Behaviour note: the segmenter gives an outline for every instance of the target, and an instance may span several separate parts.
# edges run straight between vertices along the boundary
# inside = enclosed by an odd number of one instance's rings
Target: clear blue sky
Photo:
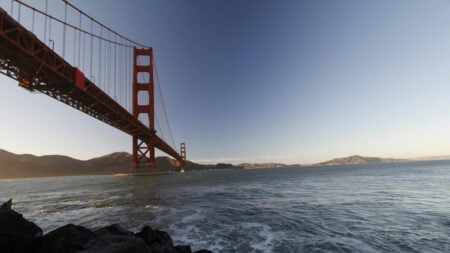
[[[241,1],[236,0],[158,1],[138,0],[122,1],[100,0],[71,0],[75,5],[117,31],[154,48],[172,130],[176,141],[187,143],[188,159],[203,162],[261,162],[308,163],[355,154],[374,156],[404,158],[450,154],[450,2],[446,0],[343,0]],[[49,154],[57,153],[85,159],[111,152],[131,150],[131,137],[88,116],[41,94],[34,94],[17,87],[16,83],[2,76],[0,80],[0,115],[2,123],[0,134],[0,147],[18,153]]]

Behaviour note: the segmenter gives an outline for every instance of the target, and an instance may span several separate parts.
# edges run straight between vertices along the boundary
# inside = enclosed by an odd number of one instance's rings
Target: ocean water
[[[72,223],[94,228],[113,223],[117,223],[130,230],[137,231],[146,224],[169,232],[177,244],[191,244],[194,250],[205,248],[219,252],[450,252],[450,161],[327,167],[304,167],[284,169],[201,171],[167,175],[132,177],[93,176],[0,180],[0,200],[13,199],[13,206],[27,218],[34,221],[47,232],[68,223]]]

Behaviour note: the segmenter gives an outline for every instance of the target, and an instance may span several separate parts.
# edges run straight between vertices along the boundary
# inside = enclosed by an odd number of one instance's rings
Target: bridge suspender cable
[[[156,80],[156,81],[161,98],[163,110],[168,128],[170,137],[174,148],[175,146],[176,148],[175,142],[173,136],[168,118],[167,110],[166,110],[163,93],[162,94],[162,89],[160,83],[157,69],[155,61],[153,60],[154,69]]]
[[[113,33],[121,38],[125,39],[128,42],[134,45],[131,47],[151,48],[150,47],[134,41],[114,31],[110,28],[93,18],[66,0],[61,0],[64,2],[69,6],[75,10],[79,12],[86,17],[90,19],[99,25],[105,28],[110,32]],[[19,1],[20,3],[20,0],[13,0],[15,1]],[[126,44],[122,44],[123,47]]]
[[[93,75],[94,67],[94,42],[93,38],[98,39],[98,64],[96,68],[98,84],[102,86],[102,81],[107,83],[105,88],[109,94],[120,101],[121,104],[125,104],[125,108],[130,111],[131,109],[131,102],[129,98],[123,99],[123,97],[119,98],[117,94],[122,94],[121,87],[117,87],[118,78],[120,82],[125,81],[121,72],[117,73],[117,67],[123,69],[125,66],[127,71],[131,73],[131,64],[124,66],[123,61],[124,58],[129,58],[129,56],[123,57],[124,48],[133,48],[137,47],[146,48],[150,47],[134,41],[114,31],[78,8],[66,0],[61,0],[64,4],[64,15],[62,19],[49,14],[49,5],[48,0],[45,0],[45,11],[40,10],[21,0],[11,0],[11,13],[13,13],[14,6],[14,2],[18,4],[19,20],[21,15],[21,7],[24,6],[31,10],[33,15],[32,22],[32,30],[34,33],[35,12],[44,16],[44,43],[51,41],[53,48],[56,41],[51,39],[52,33],[52,23],[55,21],[63,25],[62,57],[66,58],[66,48],[67,28],[73,29],[73,59],[74,65],[84,70],[88,63],[88,69],[89,73],[88,78],[94,82],[95,76]],[[161,90],[161,86],[158,78],[158,89],[161,97],[164,114],[166,117],[166,122],[169,128],[169,133],[173,143],[173,136],[167,116],[167,112]],[[68,7],[76,11],[78,15],[78,24],[75,25],[68,22]],[[83,29],[83,17],[86,17],[90,23],[90,29]],[[94,24],[98,25],[100,32],[94,32]],[[104,58],[108,62],[103,64]],[[105,49],[106,55],[102,54]],[[87,42],[90,46],[88,50]],[[109,76],[104,78],[103,75]],[[105,38],[105,30],[107,34]],[[115,36],[112,39],[111,35]]]
[[[31,10],[33,18],[32,19],[31,30],[35,33],[35,13],[42,15],[44,23],[43,39],[46,44],[50,42],[53,49],[57,41],[52,39],[55,22],[63,28],[63,33],[61,47],[61,54],[65,59],[67,55],[67,46],[71,45],[73,49],[72,64],[84,72],[87,77],[104,89],[109,94],[116,99],[129,111],[131,111],[131,98],[124,98],[124,94],[130,94],[129,88],[127,89],[124,84],[131,84],[131,78],[130,78],[132,66],[130,60],[131,49],[138,47],[149,48],[149,47],[131,40],[107,27],[73,5],[65,0],[60,1],[64,4],[64,11],[63,16],[59,18],[49,12],[49,5],[48,0],[45,0],[45,7],[44,11],[34,7],[28,3],[18,0],[11,0],[11,12],[14,12],[14,2],[20,8],[24,6]],[[67,41],[67,29],[73,29],[73,43]],[[97,47],[97,44],[94,40],[98,40],[98,55],[92,54]],[[94,63],[95,57],[98,57],[98,64],[94,67]],[[69,16],[73,17],[77,16],[78,20],[70,20]],[[127,78],[121,71],[128,73]],[[71,14],[72,9],[76,12]],[[20,19],[21,11],[18,18]]]
[[[158,88],[159,93],[161,98],[161,102],[163,110],[169,133],[173,147],[174,149],[176,146],[173,136],[168,118],[168,116],[162,91],[156,66],[156,61],[155,63],[154,58],[153,56],[152,62],[156,81]],[[157,124],[158,129],[161,134],[162,138],[167,142],[167,140],[164,135],[164,133],[162,130],[157,114],[155,113],[154,117]],[[141,62],[140,61],[138,57],[138,62],[140,66]],[[148,82],[148,79],[144,81]]]

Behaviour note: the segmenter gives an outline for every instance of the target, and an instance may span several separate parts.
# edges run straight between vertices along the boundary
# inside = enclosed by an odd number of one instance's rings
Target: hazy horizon
[[[192,162],[202,164],[207,164],[230,163],[236,165],[247,163],[253,164],[264,163],[270,163],[292,165],[299,165],[306,166],[341,158],[346,158],[354,156],[369,157],[381,158],[386,159],[402,159],[414,161],[439,160],[445,160],[450,159],[450,154],[448,155],[429,156],[423,157],[413,157],[405,158],[391,157],[369,156],[358,154],[351,154],[341,157],[331,157],[324,160],[312,162],[313,163],[284,163],[280,161],[275,160],[263,162],[234,162],[230,159],[216,160],[189,160]],[[101,157],[110,155],[116,153],[125,153],[131,156],[131,152],[122,151],[118,151],[104,154],[87,158],[82,158],[74,157],[69,155],[58,153],[42,154],[36,155],[38,154],[26,153],[17,153],[4,149],[0,147],[0,151],[4,151],[13,153],[17,155],[34,155],[39,157],[43,156],[47,156],[58,155],[73,158],[78,160],[85,161]],[[171,157],[165,154],[161,154],[156,157]],[[251,159],[250,157],[246,159]]]

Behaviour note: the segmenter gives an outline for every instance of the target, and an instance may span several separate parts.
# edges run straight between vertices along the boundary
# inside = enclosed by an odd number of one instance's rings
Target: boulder
[[[139,232],[134,235],[141,238],[149,245],[149,246],[155,242],[156,242],[157,235],[156,234],[152,228],[149,226],[147,225],[143,227],[143,229]]]
[[[72,224],[69,224],[64,226],[50,232],[43,237],[42,243],[38,251],[40,253],[50,253],[67,252],[69,253],[81,251],[86,249],[85,245],[89,240],[93,233],[92,231],[88,229],[81,226],[77,226]]]
[[[34,252],[39,245],[42,238],[43,233],[41,228],[34,223],[27,220],[20,214],[11,209],[12,203],[11,199],[0,206],[0,248],[2,252]]]
[[[174,247],[177,253],[192,253],[191,247],[188,245],[178,245]]]
[[[86,250],[82,252],[91,253],[97,252],[104,253],[123,253],[127,252],[144,253],[151,253],[150,249],[143,239],[139,237],[133,235],[133,233],[123,229],[120,225],[114,224],[95,231],[92,235],[90,239],[85,245]]]
[[[173,247],[165,245],[163,245],[159,243],[156,242],[150,245],[150,249],[152,253],[177,253],[177,251]]]
[[[129,252],[138,253],[153,253],[141,238],[134,237],[134,236],[130,237],[126,237],[120,236],[116,237],[112,236],[105,237],[98,238],[93,241],[89,241],[86,246],[88,247],[87,250],[83,251],[85,253],[131,253]]]
[[[100,235],[111,234],[115,235],[132,236],[133,234],[133,233],[123,228],[118,224],[113,224],[99,229],[94,232],[94,236]]]
[[[155,241],[160,244],[167,246],[173,247],[173,241],[169,234],[167,232],[158,230],[154,230],[154,231],[156,235],[156,239]]]
[[[11,211],[12,209],[12,199],[9,199],[9,200],[1,205],[0,206],[0,211]]]
[[[143,239],[150,248],[151,252],[154,253],[179,253],[173,245],[173,241],[169,234],[163,231],[158,230],[154,230],[149,226],[144,226],[142,230],[134,235],[136,236]]]

